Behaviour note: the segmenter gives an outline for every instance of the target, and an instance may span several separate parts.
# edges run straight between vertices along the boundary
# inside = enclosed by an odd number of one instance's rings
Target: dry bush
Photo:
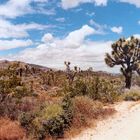
[[[16,121],[12,121],[7,118],[0,118],[0,140],[21,140],[25,139],[23,140],[27,139],[25,137],[25,131],[20,127]]]
[[[140,87],[135,86],[130,89],[126,89],[124,95],[123,94],[123,99],[127,101],[136,101],[140,100]]]
[[[20,109],[20,113],[23,112],[27,112],[32,111],[40,105],[39,101],[35,98],[33,97],[24,97],[17,106],[16,106],[19,111]]]
[[[73,125],[77,127],[89,126],[89,120],[94,119],[96,119],[101,113],[102,115],[103,110],[103,106],[102,103],[95,101],[94,101],[88,97],[86,96],[78,96],[80,97],[75,97],[73,101],[73,108],[74,114],[73,121]]]
[[[91,122],[92,122],[92,120],[100,118],[103,118],[107,116],[111,115],[116,111],[112,108],[111,108],[106,107],[105,109],[102,103],[98,101],[94,101],[90,98],[86,96],[78,96],[73,99],[73,109],[74,113],[73,120],[73,126],[78,127],[76,128],[83,127],[93,125]]]

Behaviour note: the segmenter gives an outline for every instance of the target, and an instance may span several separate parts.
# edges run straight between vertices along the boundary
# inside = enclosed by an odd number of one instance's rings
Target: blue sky
[[[96,70],[102,70],[114,72],[116,69],[110,69],[105,65],[104,60],[105,53],[111,51],[110,47],[112,43],[121,37],[125,37],[127,38],[132,35],[137,36],[135,37],[140,38],[140,0],[19,0],[21,1],[13,0],[0,0],[0,59],[19,60],[27,62],[32,63],[43,65],[54,68],[63,68],[63,61],[71,61],[73,65],[77,65],[84,69],[92,66]]]

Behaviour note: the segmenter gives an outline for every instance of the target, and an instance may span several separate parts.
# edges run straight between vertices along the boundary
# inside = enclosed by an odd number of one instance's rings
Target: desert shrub
[[[15,100],[11,98],[10,98],[6,100],[5,99],[2,103],[1,101],[0,108],[0,116],[2,117],[6,116],[13,120],[15,120],[17,117],[19,113],[19,110],[17,108],[17,104],[16,100]]]
[[[133,83],[131,84],[135,85],[140,86],[140,77],[136,75],[134,75],[132,79],[132,80]],[[135,77],[134,78],[134,76],[135,76]]]
[[[27,97],[23,98],[21,101],[20,99],[17,106],[17,110],[19,110],[21,112],[29,112],[34,110],[38,107],[39,107],[41,103],[39,101],[38,102],[36,98],[32,97]]]
[[[43,119],[47,119],[46,120],[59,116],[57,115],[61,115],[63,112],[63,111],[62,107],[58,104],[52,104],[48,106],[43,110],[42,115]]]
[[[114,101],[118,101],[119,99],[119,98],[121,91],[121,87],[117,80],[106,79],[97,77],[95,77],[95,78],[90,81],[89,80],[88,87],[88,93],[89,97],[90,97],[94,100],[98,100],[104,102],[113,103]]]
[[[76,79],[74,82],[73,80],[73,84],[71,84],[65,83],[64,87],[63,88],[64,95],[69,94],[70,97],[80,96],[83,95],[87,95],[88,93],[88,88],[87,83],[83,80],[85,79],[81,79],[80,78]]]
[[[55,104],[53,105],[51,105],[46,108],[43,116],[42,119],[43,128],[45,129],[48,134],[54,137],[62,137],[64,133],[65,130],[69,127],[71,119],[71,115],[69,111],[67,110],[66,112],[61,105]]]
[[[75,80],[72,85],[65,85],[63,90],[65,95],[69,93],[70,97],[80,96],[84,95],[88,96],[94,100],[100,100],[98,101],[113,103],[113,102],[118,100],[120,95],[120,89],[119,84],[115,81],[107,79],[105,79],[97,77],[92,77],[94,78],[86,79],[86,80],[82,78],[80,79]]]
[[[73,107],[72,101],[72,97],[74,96],[70,96],[72,95],[68,93],[68,94],[65,95],[62,101],[62,106],[65,112],[66,111],[72,110],[72,105]]]
[[[32,111],[36,108],[37,104],[39,107],[39,102],[38,102],[34,99],[30,100],[32,99],[27,98],[20,100],[21,99],[11,98],[7,98],[7,99],[0,103],[0,116],[3,117],[5,116],[13,120],[18,120],[18,119],[21,113],[22,114],[24,111],[25,113],[28,112]]]
[[[5,99],[6,101],[8,96],[9,98],[9,96],[15,98],[21,99],[23,97],[30,95],[30,91],[27,88],[24,82],[22,82],[22,78],[18,76],[17,77],[16,70],[4,69],[5,70],[0,70],[0,100],[2,103]]]
[[[32,95],[26,86],[24,82],[23,84],[21,77],[17,76],[16,74],[16,70],[11,70],[3,69],[5,70],[0,70],[0,103],[1,101],[0,108],[0,116],[4,116],[9,117],[9,118],[14,120],[18,119],[19,115],[22,111],[22,107],[25,106],[25,103],[23,103],[22,99],[27,96],[32,96]],[[27,108],[26,106],[26,110],[29,110],[28,106]]]
[[[12,92],[13,92],[13,97],[20,99],[22,98],[30,95],[30,93],[26,87],[24,86],[18,86],[14,88]]]
[[[101,84],[101,82],[98,76],[97,75],[94,79],[93,81],[93,78],[90,82],[89,80],[88,87],[88,93],[89,97],[90,97],[94,100],[96,100],[100,99],[101,94],[100,96]]]
[[[131,90],[126,90],[123,96],[124,100],[129,101],[136,101],[140,100],[140,91],[138,87],[134,88],[129,89]]]
[[[47,121],[45,121],[44,120],[43,125],[49,134],[54,137],[62,137],[63,136],[65,127],[65,123],[64,123],[65,121],[65,117],[63,115],[59,115],[59,116],[52,118]]]
[[[74,84],[73,88],[71,92],[75,95],[77,96],[78,95],[84,95],[88,94],[87,91],[87,87],[86,83],[82,80],[81,79],[77,79],[75,83]]]
[[[21,140],[25,138],[26,137],[26,133],[25,133],[24,129],[22,129],[19,125],[17,121],[11,121],[10,119],[6,118],[0,118],[0,139],[3,140]]]
[[[42,83],[47,86],[51,86],[55,85],[56,77],[56,76],[55,72],[51,69],[46,72],[43,72],[41,75]]]
[[[15,98],[21,98],[29,95],[29,93],[27,89],[23,84],[21,85],[17,83],[17,86],[16,83],[11,79],[7,80],[0,80],[0,98],[1,102],[5,100],[8,96]]]
[[[40,109],[36,109],[38,110],[29,111],[31,112],[22,112],[20,116],[19,115],[19,119],[20,125],[24,128],[25,128],[27,135],[33,136],[31,137],[34,139],[39,139],[43,140],[44,139],[46,135],[46,131],[43,126],[42,122],[43,120],[40,115],[42,113]]]
[[[97,117],[103,113],[103,107],[102,103],[98,102],[99,101],[94,101],[90,98],[86,96],[78,96],[80,97],[75,97],[73,100],[73,113],[74,111],[73,115],[74,113],[73,118],[73,125],[78,128],[79,127],[88,126],[89,124],[89,120],[97,118]]]
[[[116,86],[115,81],[107,80],[103,79],[101,82],[100,93],[100,100],[104,102],[106,102],[113,103],[113,102],[118,100],[120,95],[120,93],[118,83]]]
[[[57,103],[53,104],[49,104],[47,103],[43,105],[34,112],[33,111],[27,112],[25,114],[25,112],[21,114],[19,119],[21,126],[25,128],[27,130],[28,134],[33,135],[36,139],[41,140],[45,139],[46,135],[49,135],[53,137],[62,137],[64,133],[64,132],[70,125],[71,117],[71,113],[67,110],[66,112],[63,107],[63,106]]]
[[[32,127],[32,122],[35,117],[35,114],[32,112],[28,112],[26,113],[25,112],[21,113],[21,115],[19,117],[19,119],[20,125],[28,131],[30,132],[30,130]]]

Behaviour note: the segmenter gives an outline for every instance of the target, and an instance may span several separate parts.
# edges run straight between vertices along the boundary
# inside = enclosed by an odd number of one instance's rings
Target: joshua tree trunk
[[[132,72],[129,72],[125,77],[125,85],[126,83],[125,88],[126,88],[130,89],[131,87],[131,82],[132,76]]]

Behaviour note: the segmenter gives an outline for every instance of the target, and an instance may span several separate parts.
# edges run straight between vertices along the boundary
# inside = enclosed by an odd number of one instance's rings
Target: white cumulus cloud
[[[30,5],[31,0],[9,0],[5,3],[0,5],[0,16],[2,16],[10,18],[14,18],[18,16],[20,16],[33,11],[33,10]]]
[[[53,40],[53,35],[49,33],[48,33],[43,36],[41,41],[45,43],[50,42]]]
[[[115,33],[120,34],[123,32],[123,27],[120,26],[118,27],[115,26],[111,28],[111,31]]]
[[[16,48],[27,47],[33,45],[33,42],[32,41],[28,39],[29,40],[20,40],[15,39],[11,40],[0,40],[0,50],[7,50]]]
[[[44,3],[45,4],[49,1],[47,0],[8,0],[4,3],[0,4],[0,15],[1,17],[10,18],[14,18],[22,16],[27,14],[40,13],[48,15],[50,15],[54,14],[54,11],[52,10],[47,9],[46,11],[46,8],[43,8],[38,5],[37,6],[36,8],[35,4],[33,7],[32,4],[33,3],[39,4],[37,3],[41,4],[40,5]]]
[[[14,24],[7,20],[3,19],[0,18],[0,38],[5,38],[3,39],[10,38],[22,38],[27,37],[29,36],[28,31],[33,30],[43,30],[49,27],[48,25],[44,25],[35,23],[31,23],[27,24],[28,23],[18,24]]]
[[[107,0],[61,0],[61,4],[63,9],[67,9],[76,7],[80,5],[80,4],[87,3],[92,3],[98,6],[102,6],[101,5],[105,6],[107,4]]]

